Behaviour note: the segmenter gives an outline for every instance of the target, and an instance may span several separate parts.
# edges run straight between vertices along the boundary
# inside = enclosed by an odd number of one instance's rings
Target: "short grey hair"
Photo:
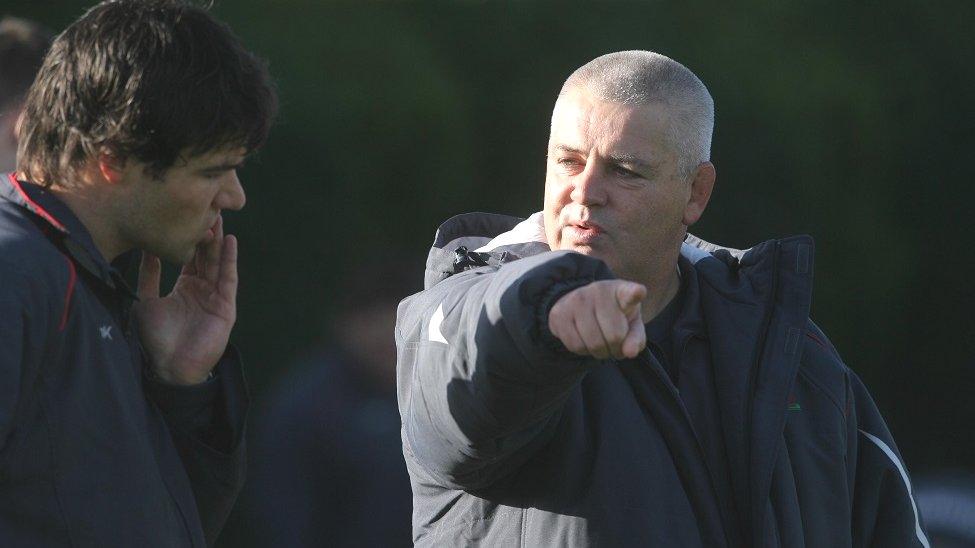
[[[666,56],[651,51],[633,50],[612,53],[597,57],[571,74],[560,91],[560,96],[576,89],[582,89],[601,100],[630,105],[660,104],[666,108],[670,123],[668,139],[676,152],[679,172],[685,177],[690,176],[698,165],[709,160],[714,120],[714,105],[712,97],[703,82],[685,66]]]

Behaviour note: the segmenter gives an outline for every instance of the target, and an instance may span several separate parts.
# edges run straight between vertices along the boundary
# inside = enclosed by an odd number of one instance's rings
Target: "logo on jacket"
[[[443,335],[440,328],[442,322],[444,318],[443,304],[441,303],[436,310],[430,320],[428,327],[428,340],[436,342],[440,342],[445,344],[449,344],[445,337]]]
[[[787,400],[787,411],[801,411],[801,407],[797,400],[795,393],[790,393]]]
[[[99,329],[102,339],[107,340],[113,340],[111,334],[112,326],[110,325],[100,326]]]

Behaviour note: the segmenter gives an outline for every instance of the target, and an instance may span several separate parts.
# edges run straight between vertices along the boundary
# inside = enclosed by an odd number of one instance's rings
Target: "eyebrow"
[[[629,165],[634,167],[650,169],[655,168],[654,164],[635,155],[622,153],[623,154],[612,154],[608,156],[609,160],[618,165]],[[554,149],[561,152],[576,154],[585,154],[584,151],[565,145],[555,145]]]

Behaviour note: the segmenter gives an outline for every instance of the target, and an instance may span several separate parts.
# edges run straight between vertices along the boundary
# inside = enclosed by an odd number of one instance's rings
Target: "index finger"
[[[222,216],[218,215],[213,227],[213,235],[211,239],[203,244],[203,277],[211,283],[217,283],[223,264],[223,249],[225,245]]]
[[[220,261],[219,276],[217,280],[217,291],[223,297],[232,302],[235,302],[238,285],[237,260],[238,256],[238,241],[234,235],[227,235],[223,240],[222,251],[220,257]]]
[[[629,326],[629,330],[621,345],[621,351],[626,358],[635,358],[646,346],[646,329],[639,316],[630,321]]]

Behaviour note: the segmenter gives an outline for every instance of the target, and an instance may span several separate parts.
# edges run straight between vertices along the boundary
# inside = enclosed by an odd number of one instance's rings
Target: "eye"
[[[570,172],[575,172],[584,169],[585,165],[580,159],[572,157],[558,157],[555,161],[558,166],[564,170]]]
[[[214,171],[206,171],[202,172],[202,176],[207,180],[216,180],[221,178],[226,172],[225,170],[216,170]]]
[[[639,174],[622,166],[617,165],[612,168],[615,174],[622,178],[631,179],[644,178]]]

